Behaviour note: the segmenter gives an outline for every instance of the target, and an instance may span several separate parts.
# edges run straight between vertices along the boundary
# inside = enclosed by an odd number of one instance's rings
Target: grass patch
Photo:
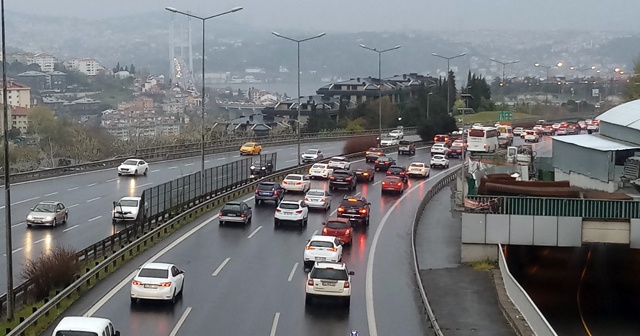
[[[485,271],[490,270],[496,268],[496,263],[493,261],[487,260],[483,260],[485,261],[481,261],[475,262],[470,264],[471,267],[476,270]]]
[[[498,122],[499,119],[497,111],[486,111],[473,114],[466,114],[463,121],[467,124],[479,123]],[[513,113],[513,121],[517,121],[519,119],[527,119],[534,118],[545,119],[539,116],[522,113]],[[462,122],[462,117],[460,114],[455,116],[457,124]]]

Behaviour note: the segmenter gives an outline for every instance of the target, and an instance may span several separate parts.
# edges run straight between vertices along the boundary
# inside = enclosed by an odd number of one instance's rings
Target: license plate
[[[157,285],[152,285],[146,284],[145,283],[144,288],[153,289],[157,289]]]
[[[236,214],[230,213],[228,214],[227,215],[227,216],[234,217],[236,216]]]
[[[322,285],[325,286],[335,286],[336,284],[336,282],[328,281],[321,281]]]
[[[324,257],[315,257],[315,260],[318,261],[324,261],[327,259]]]
[[[262,196],[268,195],[271,193],[265,192],[260,192],[259,195],[264,195]]]
[[[290,212],[284,212],[285,215],[291,215],[294,213]]]
[[[320,202],[320,199],[310,199],[310,201],[315,202]]]
[[[358,211],[354,210],[349,210],[347,212],[351,213],[355,213]]]
[[[42,223],[42,221],[40,220],[35,220],[32,222],[37,223]]]

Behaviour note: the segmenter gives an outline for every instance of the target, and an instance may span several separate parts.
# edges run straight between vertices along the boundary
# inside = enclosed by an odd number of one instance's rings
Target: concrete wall
[[[615,192],[618,188],[618,183],[614,181],[610,181],[606,182],[575,172],[566,172],[556,167],[555,172],[555,180],[558,181],[564,180],[568,180],[572,186],[577,186],[588,189],[599,190],[609,192]]]
[[[613,152],[605,152],[596,150],[558,141],[553,141],[552,154],[554,166],[559,170],[568,174],[572,172],[582,175],[604,182],[610,181],[609,177],[610,173],[613,169]],[[560,180],[557,175],[555,180]],[[576,186],[586,187],[581,184]]]

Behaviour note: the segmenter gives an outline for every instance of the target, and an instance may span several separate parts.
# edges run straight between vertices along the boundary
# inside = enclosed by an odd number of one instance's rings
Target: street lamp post
[[[503,85],[502,94],[502,101],[503,99],[502,108],[504,109],[506,103],[506,99],[505,97],[506,93],[506,89],[505,72],[506,65],[515,64],[519,62],[519,60],[509,61],[502,61],[492,58],[490,58],[490,60],[496,63],[498,63],[502,65],[502,81]]]
[[[297,147],[298,165],[302,164],[301,163],[301,120],[300,122],[301,114],[301,107],[300,72],[300,43],[322,37],[326,35],[324,32],[314,36],[302,39],[294,39],[280,34],[276,32],[271,33],[276,36],[296,43],[297,45],[297,103]]]
[[[596,67],[594,66],[583,68],[578,68],[574,66],[573,66],[568,69],[580,72],[580,76],[579,78],[581,85],[586,78],[584,76],[584,72],[590,70],[596,70]],[[588,100],[587,96],[586,87],[583,93],[584,101]],[[582,112],[581,111],[581,104],[582,103],[578,102],[578,113]]]
[[[379,133],[378,135],[379,143],[382,139],[382,88],[381,67],[381,55],[386,52],[387,52],[401,48],[401,44],[394,47],[382,50],[378,50],[377,48],[372,48],[367,46],[363,44],[358,45],[362,48],[378,53],[378,81],[379,81],[378,85],[379,117]]]
[[[210,19],[242,10],[244,7],[235,7],[230,10],[206,17],[197,16],[190,13],[180,11],[172,7],[166,7],[165,9],[173,13],[184,15],[196,19],[201,20],[202,24],[202,56],[201,54],[202,62],[202,77],[201,100],[201,163],[200,180],[201,194],[204,195],[205,191],[205,118],[205,47],[205,22]]]
[[[466,53],[464,53],[454,56],[448,57],[440,55],[436,53],[432,53],[433,56],[448,60],[447,61],[447,113],[451,114],[450,104],[451,82],[449,81],[450,65],[450,60],[457,58],[462,57],[466,55]]]
[[[548,90],[549,74],[549,70],[554,67],[560,67],[564,64],[562,62],[558,62],[555,66],[551,66],[543,65],[539,63],[535,63],[534,66],[536,67],[540,67],[546,69],[545,92],[545,105],[548,105]]]
[[[430,109],[430,97],[433,93],[434,92],[429,92],[427,96],[427,123],[429,119]]]
[[[6,73],[6,58],[5,19],[4,0],[0,0],[0,4],[2,36],[2,57],[3,111],[4,169],[5,208],[6,255],[7,287],[7,320],[12,321],[14,313],[13,278],[12,249],[11,205],[10,188],[9,134],[9,124],[8,89],[8,85]]]

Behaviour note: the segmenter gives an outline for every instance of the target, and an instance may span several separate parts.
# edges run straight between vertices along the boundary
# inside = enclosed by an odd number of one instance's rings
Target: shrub
[[[377,142],[375,134],[370,136],[364,136],[349,138],[346,142],[343,148],[343,154],[349,154],[358,152],[362,152],[367,150],[371,147],[377,147]]]
[[[61,289],[71,284],[75,280],[75,276],[80,270],[79,264],[76,261],[76,251],[69,248],[57,247],[50,251],[43,251],[37,258],[27,260],[22,270],[21,275],[24,280],[32,279],[34,287],[32,294],[36,300],[41,300],[48,296],[51,291],[55,289]]]

